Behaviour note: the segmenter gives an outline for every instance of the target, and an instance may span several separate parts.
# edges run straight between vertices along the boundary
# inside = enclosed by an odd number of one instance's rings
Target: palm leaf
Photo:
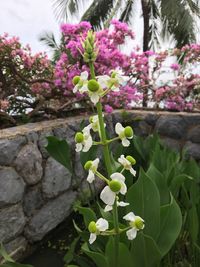
[[[130,23],[132,18],[132,14],[133,8],[135,1],[133,0],[129,0],[124,9],[122,12],[122,13],[119,20],[127,23]]]
[[[53,49],[59,49],[59,46],[56,41],[53,32],[46,32],[42,33],[39,37],[39,41],[43,43],[47,46]]]
[[[166,1],[164,0],[162,1],[161,2],[161,17],[163,21],[164,26],[163,30],[163,34],[165,35],[167,31],[174,36],[174,40],[175,39],[177,43],[177,47],[180,47],[186,44],[191,42],[195,42],[195,24],[194,15],[188,4],[188,0],[183,0],[185,1],[179,0],[170,0]]]
[[[100,0],[98,1],[93,1],[92,3],[82,16],[81,21],[89,21],[94,28],[101,28],[103,24],[108,18],[108,17],[110,13],[113,8],[114,2],[114,0]]]

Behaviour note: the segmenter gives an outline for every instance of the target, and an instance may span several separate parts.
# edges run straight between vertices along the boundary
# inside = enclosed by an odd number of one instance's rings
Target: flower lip
[[[89,91],[93,92],[97,92],[98,91],[100,87],[98,82],[94,79],[92,79],[88,81],[88,87]]]
[[[121,188],[121,183],[120,182],[116,180],[113,180],[109,182],[109,186],[112,191],[115,192],[119,192]]]
[[[75,136],[75,141],[78,143],[82,143],[84,139],[84,137],[82,133],[81,132],[77,132]]]

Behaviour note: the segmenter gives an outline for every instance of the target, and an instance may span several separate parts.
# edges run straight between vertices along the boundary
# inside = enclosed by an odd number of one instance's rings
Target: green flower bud
[[[88,171],[92,165],[92,161],[87,161],[84,166],[84,169]]]
[[[88,229],[90,233],[96,233],[97,229],[96,224],[94,221],[91,221],[89,224]]]
[[[84,137],[82,133],[81,132],[77,132],[75,136],[75,142],[78,143],[82,143],[84,139]]]
[[[111,78],[115,78],[117,73],[114,71],[113,71],[111,75]]]
[[[130,126],[126,126],[128,127],[125,127],[124,131],[125,137],[129,138],[133,137],[133,130]]]
[[[72,79],[73,85],[77,85],[78,84],[80,80],[80,76],[77,76],[73,77],[73,81]]]
[[[119,192],[121,188],[121,186],[120,182],[116,180],[113,180],[109,182],[109,186],[111,190],[111,191],[115,192]]]
[[[135,165],[136,163],[136,161],[132,156],[128,155],[127,157],[126,155],[126,159],[132,164],[130,165]]]
[[[88,81],[88,88],[91,92],[95,92],[99,90],[99,84],[96,80],[92,79]]]
[[[144,224],[143,220],[139,217],[136,217],[135,222],[135,227],[140,230],[144,228]]]
[[[93,117],[92,115],[89,119],[89,122],[92,123],[93,123]]]

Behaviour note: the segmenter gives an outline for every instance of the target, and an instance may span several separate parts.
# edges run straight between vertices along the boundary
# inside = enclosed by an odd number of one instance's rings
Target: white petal
[[[80,152],[81,151],[83,146],[82,147],[82,143],[77,143],[76,146],[75,150],[76,152]]]
[[[89,151],[90,147],[91,148],[93,141],[92,142],[92,138],[90,135],[86,141],[85,139],[85,142],[84,147],[82,151],[85,152]]]
[[[128,214],[123,217],[123,219],[127,220],[128,221],[133,222],[134,221],[136,216],[135,216],[133,212],[129,212]]]
[[[95,241],[97,236],[95,235],[97,234],[92,233],[90,234],[89,243],[91,244]]]
[[[89,124],[88,126],[84,127],[82,131],[84,135],[90,135],[90,133],[91,125]]]
[[[96,170],[98,167],[99,162],[99,158],[97,158],[93,161],[92,166],[95,167]]]
[[[81,77],[82,80],[87,80],[88,78],[88,73],[89,72],[85,71],[83,72],[82,72],[80,77]]]
[[[110,190],[109,186],[106,186],[102,191],[100,195],[101,200],[106,204],[112,206],[114,204],[116,195],[115,194],[115,193]]]
[[[92,102],[92,103],[96,105],[99,101],[99,97],[98,93],[92,93],[90,96],[90,98]]]
[[[124,127],[120,124],[122,123],[117,123],[115,126],[115,132],[119,135],[124,131]]]
[[[136,228],[133,228],[129,230],[126,232],[126,234],[129,240],[132,240],[136,238],[137,232]]]
[[[105,212],[111,211],[113,208],[112,206],[108,205],[106,205],[104,209]]]
[[[124,138],[122,140],[122,144],[124,147],[128,147],[130,145],[130,141],[128,139]]]
[[[102,218],[101,218],[97,220],[96,225],[97,229],[101,232],[106,231],[107,230],[109,226],[108,221]]]
[[[89,173],[87,177],[87,181],[90,183],[91,183],[95,180],[95,176],[93,172],[90,170],[89,169]]]
[[[119,159],[118,157],[118,162],[124,166],[126,164],[126,160],[124,156],[125,155],[121,155]]]
[[[130,205],[130,204],[126,202],[120,201],[121,202],[117,202],[117,205],[121,207],[124,207]]]
[[[76,93],[78,90],[78,85],[76,85],[73,89],[73,93]]]
[[[109,177],[113,180],[116,180],[120,182],[120,183],[124,183],[125,179],[125,178],[121,173],[117,172],[115,173],[114,173]]]
[[[79,90],[80,93],[84,93],[88,91],[88,89],[87,84],[84,84]]]
[[[135,176],[136,175],[136,171],[132,168],[131,167],[130,171],[133,176]]]
[[[121,183],[121,187],[120,192],[121,194],[125,195],[127,191],[127,187],[125,183]]]

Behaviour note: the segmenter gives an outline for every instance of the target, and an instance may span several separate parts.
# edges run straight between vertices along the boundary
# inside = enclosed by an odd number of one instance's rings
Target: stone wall
[[[74,147],[74,135],[83,119],[87,123],[85,117],[78,116],[73,118],[61,119],[31,124],[0,130],[0,242],[3,242],[8,250],[14,254],[20,255],[26,249],[28,244],[41,240],[46,234],[67,218],[71,211],[73,203],[79,196],[77,189],[74,185],[71,175],[67,170],[58,163],[49,157],[44,147],[46,144],[46,136],[54,135],[62,139],[67,139],[70,144]],[[126,113],[118,111],[106,117],[107,128],[111,136],[114,134],[114,125],[119,122],[133,126],[136,135],[147,136],[155,131],[159,133],[163,141],[169,146],[177,150],[184,148],[187,149],[188,156],[192,156],[199,161],[200,159],[200,114],[174,113],[165,112],[133,111]],[[74,170],[80,181],[85,185],[85,174],[79,161],[79,155],[73,152],[72,157],[74,164]]]

